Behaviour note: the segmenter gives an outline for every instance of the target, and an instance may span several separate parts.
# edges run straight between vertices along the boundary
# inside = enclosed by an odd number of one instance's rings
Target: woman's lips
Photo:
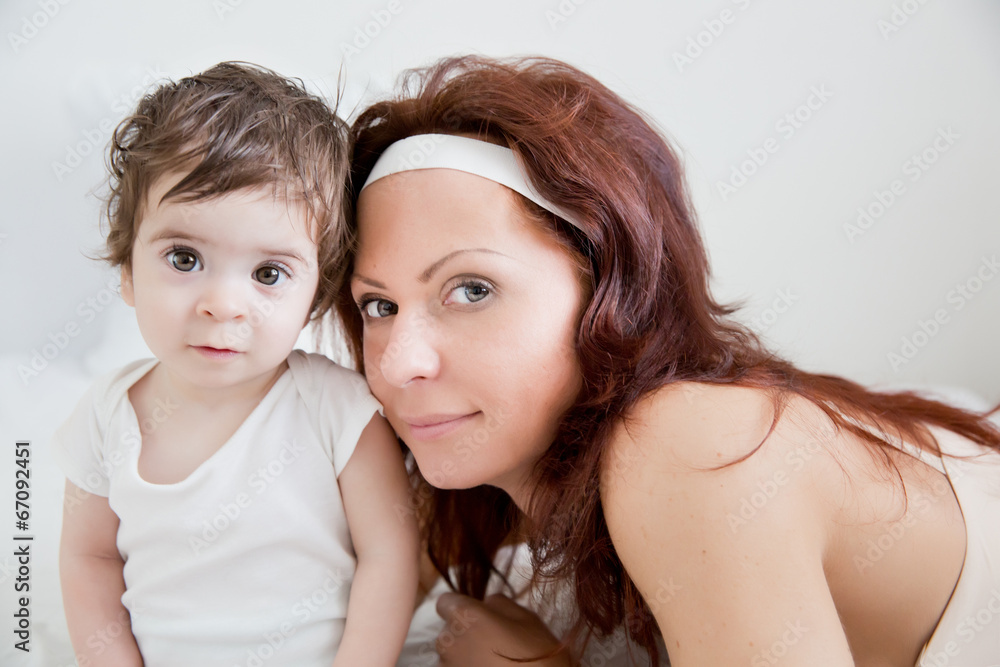
[[[433,440],[449,434],[465,425],[480,413],[476,412],[462,415],[429,415],[421,417],[407,418],[402,419],[409,429],[411,435],[418,440]]]

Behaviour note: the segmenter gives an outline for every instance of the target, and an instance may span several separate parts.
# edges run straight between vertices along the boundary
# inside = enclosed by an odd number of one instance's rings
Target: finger
[[[466,634],[479,620],[483,608],[482,603],[470,597],[455,593],[445,593],[439,596],[436,607],[438,613],[444,620],[444,624],[435,641],[435,648],[440,658],[440,665],[444,667],[451,664],[465,665],[461,658],[469,649]]]
[[[529,615],[534,616],[536,615],[533,611],[519,604],[506,595],[498,593],[487,596],[482,603],[488,608],[506,617],[513,619],[519,619]]]
[[[447,622],[451,620],[461,611],[475,606],[481,604],[476,600],[468,596],[450,592],[445,592],[440,595],[436,603],[436,611],[439,616]]]
[[[445,667],[452,664],[452,649],[454,645],[454,638],[443,634],[437,637],[435,641],[435,651],[437,652],[439,660],[439,667]]]

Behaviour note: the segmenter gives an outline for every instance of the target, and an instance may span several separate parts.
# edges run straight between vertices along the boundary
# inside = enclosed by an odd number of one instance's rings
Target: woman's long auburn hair
[[[494,59],[473,56],[450,58],[404,74],[397,97],[371,105],[354,121],[350,200],[356,204],[358,193],[378,157],[391,143],[418,133],[466,134],[510,147],[518,155],[533,186],[548,200],[575,215],[581,230],[523,201],[527,213],[547,224],[589,269],[593,295],[583,311],[576,342],[583,383],[575,404],[561,419],[556,439],[538,463],[530,515],[545,519],[527,523],[504,492],[487,485],[465,490],[436,490],[415,470],[418,513],[433,563],[457,591],[482,599],[498,547],[524,529],[538,573],[569,581],[581,613],[569,640],[606,635],[621,627],[656,660],[658,629],[648,607],[622,566],[607,531],[598,486],[609,438],[637,402],[653,390],[678,381],[741,385],[769,390],[775,401],[773,429],[787,395],[798,394],[818,405],[836,425],[868,442],[876,459],[899,477],[889,453],[892,438],[901,438],[938,453],[938,445],[926,425],[940,426],[988,447],[1000,449],[1000,432],[983,416],[907,393],[877,393],[840,377],[805,372],[768,352],[752,332],[728,318],[736,309],[717,303],[710,294],[707,258],[684,183],[680,159],[643,114],[592,77],[564,63],[546,58]],[[352,353],[363,369],[362,320],[346,284],[337,305]],[[874,432],[859,427],[854,420],[876,426]]]

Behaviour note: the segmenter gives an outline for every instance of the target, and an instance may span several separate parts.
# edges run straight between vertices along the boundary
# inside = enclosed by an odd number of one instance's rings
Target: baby
[[[52,449],[67,477],[59,566],[68,625],[79,665],[213,666],[293,665],[297,667],[395,665],[411,619],[417,587],[418,535],[407,508],[409,485],[399,444],[361,376],[320,356],[292,349],[302,328],[330,310],[343,274],[346,239],[342,199],[347,167],[346,128],[324,104],[296,83],[260,67],[224,62],[203,73],[158,87],[116,130],[110,153],[107,259],[121,270],[123,300],[135,309],[140,331],[156,358],[134,362],[96,382],[55,435]]]

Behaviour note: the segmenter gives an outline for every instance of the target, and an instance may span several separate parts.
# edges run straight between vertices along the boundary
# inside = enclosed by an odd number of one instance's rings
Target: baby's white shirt
[[[295,351],[288,357],[288,368],[230,439],[183,481],[173,484],[150,484],[139,476],[140,429],[127,390],[158,363],[155,359],[135,362],[97,381],[53,438],[52,451],[69,480],[87,492],[105,496],[120,520],[116,546],[123,557],[126,591],[122,597],[146,666],[259,667],[266,664],[330,667],[344,629],[350,587],[356,563],[337,480],[353,452],[361,432],[381,406],[371,395],[363,377],[318,355]],[[171,405],[162,401],[144,429],[155,428],[157,419],[169,419]],[[72,521],[71,509],[63,520]]]

